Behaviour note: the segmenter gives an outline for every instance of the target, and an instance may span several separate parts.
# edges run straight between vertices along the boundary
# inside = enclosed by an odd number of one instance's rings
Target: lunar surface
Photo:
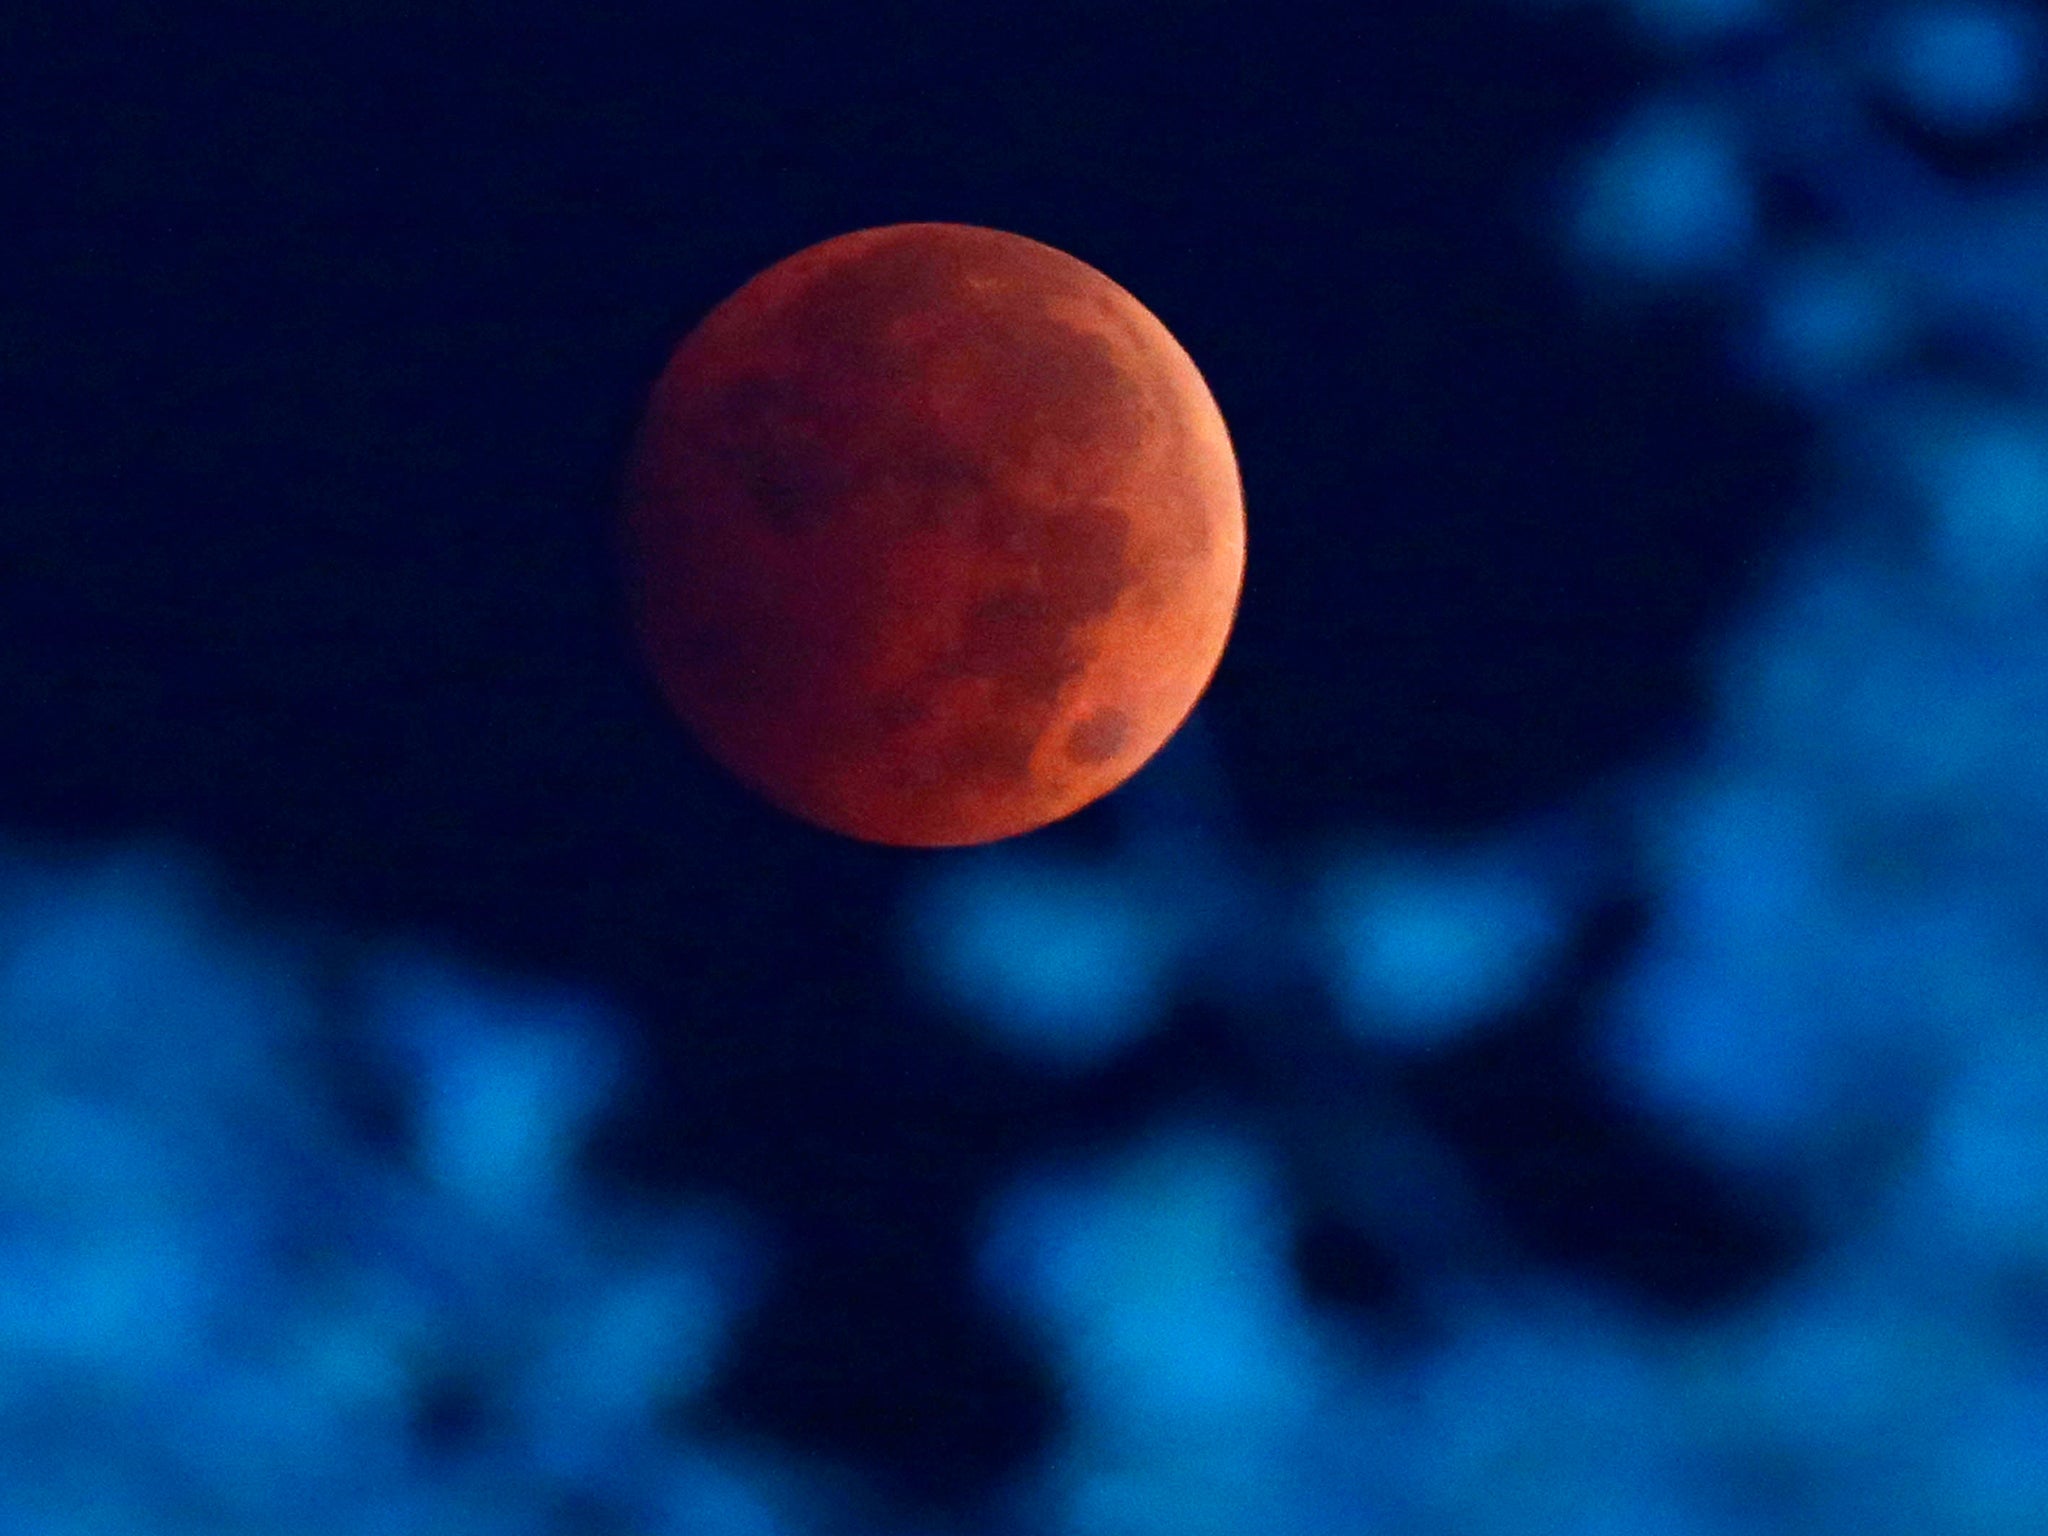
[[[956,224],[905,224],[847,234],[795,254],[746,283],[682,341],[656,385],[630,465],[625,529],[635,626],[661,693],[715,759],[787,811],[833,831],[884,844],[931,847],[984,843],[1060,820],[1126,781],[1180,726],[1213,675],[1234,618],[1245,561],[1244,511],[1237,467],[1222,417],[1195,365],[1163,325],[1131,295],[1082,261],[1021,236]]]

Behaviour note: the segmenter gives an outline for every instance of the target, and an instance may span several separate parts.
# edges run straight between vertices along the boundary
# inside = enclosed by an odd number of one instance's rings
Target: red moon
[[[927,848],[979,844],[1030,831],[1067,816],[1125,782],[1175,733],[1211,679],[1235,616],[1246,554],[1242,488],[1224,421],[1196,366],[1161,322],[1115,282],[1072,256],[1018,235],[958,224],[916,222],[848,233],[792,255],[744,284],[680,343],[656,385],[631,458],[625,523],[634,623],[661,693],[712,756],[776,805],[819,826],[876,843]]]

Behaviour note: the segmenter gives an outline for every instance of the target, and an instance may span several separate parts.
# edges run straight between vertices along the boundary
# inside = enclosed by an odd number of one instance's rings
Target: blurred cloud
[[[576,1157],[623,1064],[617,1023],[591,998],[356,945],[351,986],[326,986],[303,943],[261,933],[232,911],[198,862],[174,848],[148,847],[97,858],[9,862],[0,903],[0,1529],[58,1536],[79,1533],[557,1531],[548,1512],[565,1500],[664,1517],[675,1478],[690,1488],[692,1536],[768,1536],[789,1530],[774,1468],[715,1470],[723,1453],[677,1438],[664,1415],[702,1391],[745,1290],[744,1233],[709,1210],[628,1207],[583,1183]],[[318,1069],[314,1037],[337,1028],[404,1083],[414,1114],[395,1149],[355,1132]]]
[[[1917,419],[1901,450],[1908,482],[1923,506],[1933,553],[1966,594],[2003,608],[2035,598],[2048,574],[2048,414],[1986,404],[1974,410],[1927,412]]]
[[[1764,273],[1754,349],[1754,364],[1765,381],[1804,397],[1829,402],[1861,385],[1900,356],[1912,334],[1913,312],[1896,282],[1839,249],[1808,249],[1792,252]]]
[[[1775,19],[1780,8],[1771,0],[1626,0],[1626,10],[1644,32],[1666,43],[1695,46],[1759,28]]]
[[[1595,152],[1583,170],[1571,232],[1579,258],[1622,277],[1666,281],[1719,272],[1748,253],[1755,231],[1753,197],[1731,123],[1703,105],[1672,98],[1637,108]]]
[[[1031,851],[1002,849],[961,857],[915,892],[907,926],[911,966],[960,1017],[994,1043],[1042,1065],[1067,1070],[1096,1066],[1142,1037],[1160,1021],[1170,1000],[1183,939],[1171,904],[1149,896],[1141,883],[1122,872]]]
[[[994,1212],[984,1266],[998,1295],[1030,1321],[1055,1354],[1074,1394],[1067,1436],[1028,1498],[1038,1520],[1079,1536],[1150,1532],[1233,1533],[1258,1530],[1264,1520],[1299,1529],[1303,1491],[1289,1466],[1319,1392],[1320,1363],[1286,1262],[1286,1201],[1255,1145],[1212,1130],[1174,1129],[1162,1131],[1104,1165],[1029,1180],[1003,1198]]]
[[[1874,29],[1874,61],[1877,71],[1900,101],[1931,128],[1978,134],[2002,127],[2038,104],[2042,59],[2042,17],[2034,9],[1984,0],[1917,0],[1884,8]]]
[[[480,1210],[508,1214],[521,1203],[553,1204],[574,1178],[573,1158],[617,1084],[621,1030],[587,999],[562,991],[492,985],[443,963],[393,957],[366,977],[372,1012],[388,1048],[406,1057],[418,1090],[413,1129],[422,1167],[446,1192]]]
[[[1412,1049],[1441,1043],[1518,1007],[1547,978],[1569,930],[1563,885],[1508,849],[1500,852],[1368,853],[1333,861],[1319,892],[1317,919],[1325,965],[1345,1026],[1365,1037]]]

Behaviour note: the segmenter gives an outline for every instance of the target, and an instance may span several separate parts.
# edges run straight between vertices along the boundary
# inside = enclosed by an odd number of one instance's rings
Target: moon
[[[633,625],[659,691],[711,756],[775,805],[818,826],[872,843],[951,848],[1012,837],[1060,820],[1127,781],[1179,728],[1212,678],[1229,635],[1244,578],[1245,518],[1238,468],[1223,418],[1197,367],[1163,324],[1126,290],[1075,257],[1020,235],[953,223],[906,223],[845,234],[795,253],[746,282],[680,342],[654,386],[626,475],[625,543]]]

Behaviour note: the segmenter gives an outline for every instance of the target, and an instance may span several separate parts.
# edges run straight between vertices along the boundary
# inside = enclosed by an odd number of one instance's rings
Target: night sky
[[[650,1071],[611,1138],[611,1173],[656,1187],[730,1193],[788,1237],[782,1266],[717,1395],[735,1421],[893,1473],[912,1489],[952,1498],[999,1476],[1049,1422],[1045,1388],[968,1293],[969,1220],[1002,1172],[1203,1077],[1202,1030],[1086,1089],[1037,1079],[918,1004],[903,983],[891,912],[906,881],[946,856],[861,847],[790,821],[724,779],[666,714],[632,654],[620,605],[614,513],[627,440],[668,349],[746,277],[806,244],[865,225],[934,218],[1003,227],[1068,250],[1136,293],[1194,355],[1230,423],[1246,484],[1250,563],[1237,632],[1202,711],[1248,851],[1297,849],[1359,826],[1426,832],[1502,827],[1689,739],[1699,726],[1698,655],[1784,530],[1799,443],[1785,417],[1745,390],[1720,353],[1715,316],[1677,306],[1622,325],[1593,319],[1550,242],[1554,172],[1631,94],[1643,66],[1603,18],[1431,1],[1345,8],[1039,7],[999,25],[985,8],[489,8],[484,19],[339,21],[343,7],[270,7],[232,22],[88,5],[7,47],[33,66],[0,107],[12,169],[0,289],[0,829],[47,845],[159,836],[208,856],[254,904],[296,920],[421,937],[487,963],[593,984],[644,1027]],[[1116,796],[1043,838],[1098,845],[1114,831]],[[1346,1273],[1339,1233],[1304,1260]],[[1472,1103],[1456,1077],[1428,1085],[1438,1104]]]

